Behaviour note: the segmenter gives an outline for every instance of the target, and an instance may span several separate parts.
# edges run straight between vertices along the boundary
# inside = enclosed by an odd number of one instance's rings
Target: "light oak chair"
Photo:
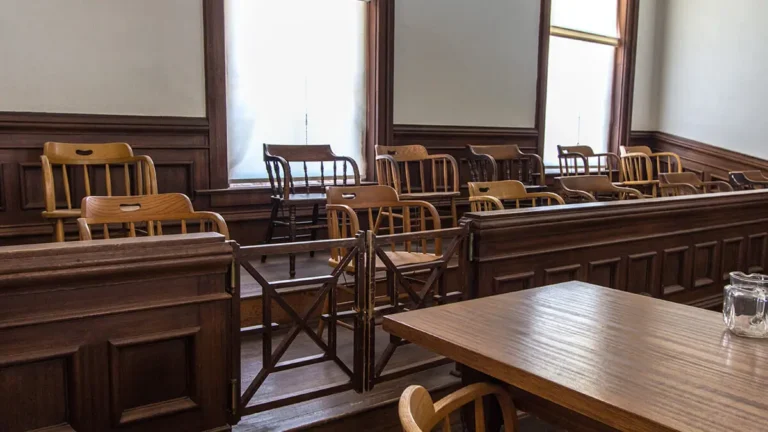
[[[442,432],[451,432],[450,414],[470,403],[474,404],[474,410],[475,432],[486,432],[483,401],[483,397],[493,395],[497,400],[501,410],[505,432],[515,432],[519,430],[515,406],[511,397],[505,389],[499,386],[486,383],[479,383],[470,385],[452,393],[435,403],[425,388],[420,386],[411,386],[406,389],[401,396],[398,408],[401,425],[405,432],[429,432],[442,423]]]
[[[81,216],[80,209],[75,206],[81,198],[93,195],[117,196],[148,195],[157,193],[157,186],[155,168],[151,157],[134,154],[130,146],[124,143],[87,144],[71,143],[45,142],[41,159],[44,184],[45,206],[42,216],[54,224],[54,241],[61,242],[65,240],[64,226],[65,220],[75,220]],[[60,202],[63,194],[64,202]]]
[[[617,186],[606,176],[597,175],[560,177],[555,179],[559,189],[569,202],[594,202],[606,200],[621,200],[633,198],[641,199],[645,196],[638,190],[631,188]]]
[[[761,171],[757,170],[750,170],[746,171],[734,171],[729,173],[730,183],[736,188],[740,190],[747,190],[768,188],[768,178],[763,175]]]
[[[663,173],[680,173],[684,172],[681,160],[678,154],[670,152],[653,152],[649,146],[620,146],[620,155],[623,156],[631,154],[643,154],[647,156],[653,161],[655,161],[655,172],[657,176]]]
[[[721,181],[702,181],[699,176],[692,172],[685,172],[681,173],[664,173],[660,174],[660,190],[662,196],[678,196],[717,192],[729,192],[734,190],[729,183]]]
[[[621,161],[623,180],[622,185],[637,188],[643,191],[646,197],[656,197],[659,183],[659,180],[655,179],[651,159],[647,154],[637,152],[633,153],[628,153],[621,156]]]
[[[558,159],[561,177],[577,175],[607,175],[613,181],[621,182],[622,178],[622,173],[620,167],[620,159],[618,155],[609,152],[601,153],[595,153],[593,149],[589,146],[582,145],[572,146],[562,146],[558,145]]]
[[[371,231],[376,232],[382,229],[390,234],[437,230],[441,228],[440,216],[434,206],[428,202],[416,200],[403,200],[392,187],[380,185],[356,187],[328,187],[327,194],[328,235],[330,239],[353,238],[361,228],[358,212],[365,213],[367,217],[367,225]],[[390,251],[385,251],[386,257],[397,267],[438,261],[442,255],[442,243],[440,238],[435,238],[433,245],[429,245],[425,239],[415,246],[410,240],[398,245],[393,244]],[[342,248],[331,248],[329,266],[336,268],[348,251]],[[380,257],[376,257],[375,268],[377,272],[388,269]],[[317,333],[321,336],[326,322],[321,319]],[[356,272],[353,261],[344,269],[349,272]],[[327,297],[323,309],[323,315],[327,314],[330,306]],[[376,298],[377,303],[389,301],[389,296]],[[339,320],[337,324],[349,329],[353,327]],[[403,218],[399,219],[393,216],[399,211]],[[336,304],[343,307],[352,304],[348,302]],[[340,284],[340,289],[347,289]],[[403,294],[404,299],[408,294]]]
[[[544,192],[528,192],[524,184],[518,181],[512,180],[507,180],[503,181],[483,182],[472,182],[468,183],[469,190],[471,211],[482,211],[503,210],[505,201],[515,201],[515,208],[520,208],[522,203],[527,204],[531,207],[536,207],[538,202],[542,202],[544,205],[565,204],[563,199],[558,195],[554,193]]]
[[[128,225],[128,237],[137,237],[137,225],[146,227],[146,234],[150,236],[163,235],[163,222],[176,221],[180,223],[180,231],[183,235],[189,232],[188,224],[193,223],[199,224],[199,232],[217,232],[229,239],[229,232],[225,221],[219,214],[205,211],[195,211],[187,195],[175,193],[126,197],[114,197],[94,196],[83,198],[81,205],[82,217],[78,219],[78,223],[81,240],[93,240],[92,226],[100,226],[105,240],[110,238],[110,225]]]
[[[326,202],[325,187],[330,186],[360,186],[359,168],[353,158],[334,155],[330,145],[288,145],[264,144],[263,153],[272,192],[272,209],[264,243],[268,244],[275,240],[274,231],[276,227],[288,227],[288,237],[280,239],[294,242],[301,231],[309,231],[310,240],[316,240],[318,231],[326,228],[326,224],[321,222],[318,208]],[[312,207],[311,220],[297,221],[296,212],[298,207]],[[295,276],[295,254],[289,254],[289,270],[291,278]],[[320,176],[309,177],[308,163],[313,168],[319,168]],[[303,167],[303,175],[294,173],[291,168],[291,163]],[[325,173],[326,164],[333,169],[333,175],[326,178]],[[289,213],[287,219],[278,215],[281,209],[287,208]],[[262,255],[262,263],[268,258]]]
[[[471,182],[483,182],[509,180],[515,180],[524,184],[526,189],[534,192],[546,189],[544,162],[538,154],[522,152],[516,143],[507,145],[467,145],[470,155],[467,159],[469,165]]]
[[[449,203],[451,215],[442,217],[451,220],[451,226],[456,227],[458,223],[456,204],[456,199],[460,196],[458,164],[453,156],[446,154],[429,154],[426,148],[420,145],[406,145],[402,146],[376,146],[376,167],[378,184],[394,188],[402,199],[428,201],[437,207]]]

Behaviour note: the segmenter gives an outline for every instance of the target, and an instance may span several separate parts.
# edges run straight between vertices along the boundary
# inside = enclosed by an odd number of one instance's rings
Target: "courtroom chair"
[[[690,172],[685,172],[681,173],[661,173],[660,178],[661,196],[677,196],[716,192],[729,192],[734,190],[729,183],[721,181],[702,181],[697,174]]]
[[[504,432],[515,432],[519,430],[518,425],[517,412],[511,396],[503,387],[488,383],[475,383],[457,390],[434,403],[429,393],[424,387],[416,385],[410,386],[402,393],[398,407],[400,421],[404,432],[427,432],[442,424],[442,432],[448,432],[452,431],[450,418],[451,414],[468,404],[473,403],[475,432],[485,432],[486,428],[484,414],[483,397],[494,395],[501,411],[504,428]]]
[[[360,185],[360,173],[356,162],[350,157],[334,155],[330,145],[289,145],[263,144],[264,162],[265,162],[272,192],[271,200],[272,204],[270,219],[264,243],[268,244],[275,240],[274,231],[276,227],[288,227],[288,237],[280,239],[294,242],[298,236],[299,231],[309,231],[309,240],[316,240],[318,231],[326,228],[327,224],[320,221],[319,207],[326,202],[325,187],[332,186]],[[299,207],[312,207],[311,220],[297,221],[296,212]],[[295,276],[295,254],[289,254],[289,270],[291,278]],[[308,163],[312,164],[315,169],[319,168],[320,177],[309,175]],[[303,169],[303,177],[301,172],[296,175],[292,170],[291,163],[300,164]],[[325,171],[326,163],[334,169],[332,177],[326,178]],[[278,213],[288,207],[288,217],[279,217]],[[261,261],[265,262],[268,257],[262,256]]]
[[[608,200],[621,200],[633,198],[641,199],[645,196],[636,189],[618,186],[612,182],[608,176],[600,175],[583,175],[575,176],[559,177],[555,179],[557,185],[562,194],[568,202],[594,202]]]
[[[111,143],[97,144],[45,142],[41,158],[43,178],[45,210],[41,215],[54,224],[54,241],[61,242],[65,240],[64,224],[68,219],[73,221],[81,216],[81,210],[75,206],[82,198],[93,195],[122,196],[157,194],[157,187],[155,167],[151,158],[143,155],[134,155],[130,146],[125,143]]]
[[[456,199],[460,196],[458,164],[453,156],[446,154],[429,154],[426,148],[420,145],[404,145],[402,146],[376,146],[376,170],[379,185],[383,185],[393,187],[401,198],[407,200],[420,200],[427,201],[438,207],[448,203],[450,207],[450,216],[440,216],[451,221],[451,226],[456,227],[458,223],[456,204]]]
[[[128,237],[136,237],[138,232],[137,225],[145,225],[147,236],[163,235],[163,222],[179,222],[182,235],[191,232],[190,224],[199,224],[197,231],[204,232],[215,231],[229,239],[229,232],[225,221],[219,214],[205,211],[195,211],[187,195],[176,193],[136,196],[92,196],[83,198],[81,205],[82,217],[78,219],[78,223],[81,240],[93,240],[92,226],[99,226],[105,240],[110,238],[110,225],[128,225]],[[166,223],[166,233],[170,234],[168,228]]]
[[[406,233],[441,229],[441,224],[439,214],[433,205],[426,201],[402,199],[392,187],[381,185],[354,187],[328,187],[327,192],[328,237],[332,239],[353,238],[362,227],[357,212],[364,213],[369,229],[374,232],[384,229],[389,234]],[[430,251],[426,240],[422,240],[417,246],[410,241],[392,246],[391,250],[385,252],[386,257],[397,267],[436,261],[442,256],[442,244],[439,238],[434,241],[434,249]],[[343,257],[347,254],[347,250],[340,248],[331,248],[330,267],[337,267]],[[375,270],[386,270],[386,266],[380,257],[376,257]],[[345,270],[349,272],[356,272],[354,263],[350,263]],[[325,321],[321,320],[317,333],[322,335]],[[394,218],[395,211],[400,211],[403,219]],[[328,313],[328,298],[322,313]],[[341,326],[348,327],[345,323],[338,321]],[[384,301],[389,298],[379,298]]]
[[[736,189],[742,190],[763,189],[768,187],[768,178],[763,175],[761,171],[757,170],[750,170],[746,171],[734,171],[729,173],[730,182]]]
[[[659,180],[655,179],[651,159],[647,154],[638,152],[626,153],[621,156],[621,163],[623,180],[622,185],[639,189],[643,192],[646,197],[656,197],[659,183]]]
[[[522,152],[516,143],[508,145],[467,145],[471,155],[466,159],[469,165],[471,182],[482,182],[508,180],[516,180],[524,184],[529,191],[546,190],[544,163],[538,154]]]
[[[591,147],[586,145],[566,146],[557,145],[558,159],[561,177],[576,175],[606,175],[613,180],[620,182],[622,179],[622,173],[620,167],[620,160],[618,155],[609,152],[601,153],[595,153]]]
[[[655,173],[658,176],[664,173],[680,173],[684,172],[680,157],[676,153],[670,152],[653,152],[649,146],[620,146],[620,156],[639,153],[648,156],[650,160],[655,161]]]
[[[544,192],[527,192],[525,185],[519,181],[511,180],[503,180],[505,181],[482,182],[468,182],[471,211],[484,211],[501,210],[505,209],[504,201],[515,201],[515,208],[521,208],[521,202],[531,207],[537,207],[537,202],[541,202],[547,205],[553,205],[553,201],[558,204],[564,204],[563,199],[558,195],[554,193]]]

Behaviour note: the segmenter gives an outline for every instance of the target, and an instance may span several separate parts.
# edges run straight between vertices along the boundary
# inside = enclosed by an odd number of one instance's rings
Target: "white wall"
[[[397,0],[396,5],[395,34],[394,117],[395,124],[416,124],[484,126],[534,127],[535,114],[538,49],[539,0]]]
[[[741,0],[728,2],[720,0],[662,0],[667,4],[662,65],[660,75],[659,127],[661,131],[759,157],[768,158],[768,123],[765,119],[768,96],[768,52],[766,45],[768,30],[764,22],[768,14],[768,0]]]
[[[189,116],[205,116],[204,48],[202,14],[202,2],[198,0],[0,0],[0,111]]]

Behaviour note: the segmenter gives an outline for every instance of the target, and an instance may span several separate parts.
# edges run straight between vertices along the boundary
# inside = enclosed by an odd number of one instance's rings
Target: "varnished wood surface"
[[[735,338],[727,332],[718,313],[579,282],[561,284],[385,317],[383,329],[494,377],[515,387],[617,429],[630,431],[705,431],[762,429],[768,420],[768,401],[764,398],[768,380],[768,341]]]

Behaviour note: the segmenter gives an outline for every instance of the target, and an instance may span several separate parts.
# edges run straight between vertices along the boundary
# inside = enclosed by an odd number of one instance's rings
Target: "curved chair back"
[[[425,147],[420,145],[405,145],[401,146],[376,146],[376,165],[378,184],[392,187],[400,194],[407,194],[436,192],[459,193],[459,174],[457,161],[450,155],[444,154],[430,155]]]
[[[487,383],[476,383],[463,388],[434,403],[427,390],[420,386],[411,386],[406,389],[401,396],[398,408],[401,425],[405,432],[427,432],[442,424],[442,432],[451,432],[450,414],[470,403],[474,403],[475,423],[475,432],[486,432],[482,397],[492,395],[496,398],[501,409],[504,427],[504,432],[516,432],[518,428],[517,413],[512,398],[506,390],[499,386]]]
[[[734,190],[728,183],[721,181],[702,181],[697,174],[690,172],[684,172],[682,173],[664,173],[660,174],[660,187],[662,196],[676,196],[715,192],[729,192]]]
[[[268,144],[264,143],[263,148],[265,162],[273,196],[287,197],[292,194],[301,193],[309,194],[311,189],[315,188],[321,191],[327,186],[333,186],[360,185],[360,177],[359,168],[352,158],[344,156],[338,156],[334,154],[330,145],[302,145]],[[298,164],[304,169],[297,174],[292,171],[291,163]],[[327,166],[332,166],[332,177],[325,177]],[[314,172],[311,176],[310,171]]]
[[[616,154],[608,152],[604,153],[595,153],[590,146],[580,145],[575,146],[557,146],[558,152],[558,158],[561,176],[582,175],[606,175],[613,179],[622,180],[622,176],[620,168],[620,159]]]
[[[647,146],[620,146],[620,153],[622,157],[632,154],[643,154],[647,156],[653,161],[655,161],[656,174],[659,176],[664,173],[684,173],[681,160],[677,153],[667,152],[653,152],[651,148]]]
[[[561,192],[571,201],[578,202],[578,201],[595,202],[599,200],[620,200],[634,198],[642,199],[644,197],[642,193],[636,189],[616,186],[607,176],[593,175],[587,176],[577,176],[559,177],[555,179]]]
[[[730,172],[729,176],[732,186],[741,190],[762,189],[768,187],[768,178],[763,175],[761,171],[757,170],[750,170],[746,171],[738,171]]]
[[[113,197],[93,196],[84,198],[81,205],[82,217],[78,219],[81,240],[93,240],[91,226],[101,225],[104,239],[110,238],[110,225],[119,225],[118,231],[127,229],[127,236],[136,237],[142,227],[145,227],[144,233],[149,236],[163,235],[163,222],[176,221],[180,222],[180,232],[184,234],[188,233],[188,222],[199,222],[199,232],[214,231],[222,234],[229,240],[229,233],[226,223],[222,217],[217,213],[194,210],[190,201],[186,195],[177,193],[164,194],[129,197]]]
[[[473,182],[482,181],[517,180],[526,185],[545,187],[545,173],[543,161],[538,154],[522,152],[516,143],[508,145],[467,145],[471,155],[467,158],[470,170],[470,177]]]
[[[545,192],[528,193],[523,183],[513,180],[504,180],[506,181],[482,182],[472,182],[468,183],[470,198],[471,211],[479,211],[504,210],[504,201],[515,201],[515,208],[521,208],[521,202],[527,203],[532,207],[536,207],[538,201],[546,205],[553,205],[553,201],[557,204],[564,204],[563,199],[557,194]]]

